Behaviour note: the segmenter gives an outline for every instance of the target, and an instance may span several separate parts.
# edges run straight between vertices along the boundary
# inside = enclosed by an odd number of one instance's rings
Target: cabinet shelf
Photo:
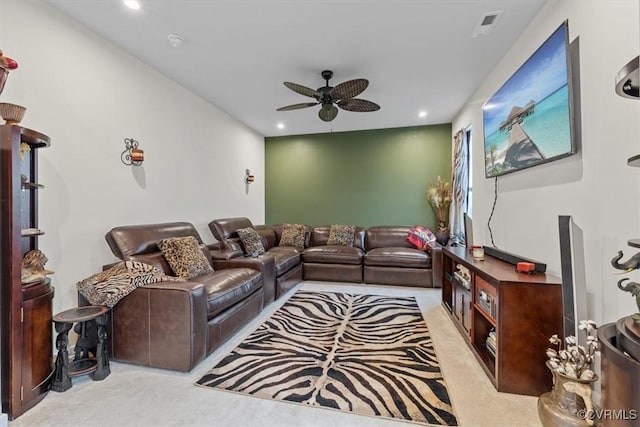
[[[640,154],[638,155],[633,156],[629,158],[628,157],[627,163],[629,166],[636,167],[640,167]]]
[[[21,185],[22,189],[28,190],[31,189],[43,189],[45,185],[41,184],[32,182],[22,182]]]
[[[498,326],[497,325],[496,321],[479,305],[476,303],[474,303],[474,309],[481,315],[494,327]]]
[[[628,63],[623,66],[616,76],[616,81],[615,90],[617,94],[623,97],[637,100],[640,99],[640,56],[637,56]]]
[[[640,239],[631,239],[627,241],[628,246],[629,246],[637,248],[640,248]]]
[[[33,237],[42,235],[46,234],[42,230],[38,229],[25,229],[21,230],[21,237]]]
[[[50,146],[50,138],[46,135],[34,130],[20,126],[16,125],[0,125],[0,126],[10,128],[14,128],[18,130],[20,137],[21,142],[26,143],[35,148],[46,147]]]

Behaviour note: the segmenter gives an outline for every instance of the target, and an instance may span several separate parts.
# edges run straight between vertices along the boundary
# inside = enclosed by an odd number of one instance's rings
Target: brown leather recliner
[[[115,360],[136,364],[180,371],[189,371],[239,329],[261,312],[263,305],[263,277],[256,268],[217,268],[214,272],[182,282],[164,282],[148,285],[138,288],[118,302],[112,309],[110,321],[110,355]],[[114,255],[123,260],[134,260],[153,265],[169,275],[174,275],[156,243],[160,240],[172,237],[193,236],[202,245],[201,238],[193,225],[185,222],[114,227],[105,235],[106,239]],[[202,244],[203,253],[210,260],[209,249]]]
[[[248,218],[244,217],[231,218],[215,219],[208,224],[211,231],[215,238],[223,244],[225,250],[219,251],[211,251],[214,267],[230,267],[249,266],[260,269],[264,279],[265,305],[280,297],[302,280],[301,250],[290,246],[279,247],[280,238],[282,231],[280,226],[254,226]],[[261,235],[266,253],[254,258],[245,256],[241,242],[237,233],[238,228],[253,228]]]

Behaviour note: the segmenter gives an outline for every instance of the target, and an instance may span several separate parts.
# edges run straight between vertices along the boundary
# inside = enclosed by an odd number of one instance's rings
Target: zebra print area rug
[[[255,396],[335,409],[367,415],[386,417],[439,425],[458,425],[455,417],[427,327],[414,298],[407,298],[298,291],[273,315],[195,384],[249,394]]]

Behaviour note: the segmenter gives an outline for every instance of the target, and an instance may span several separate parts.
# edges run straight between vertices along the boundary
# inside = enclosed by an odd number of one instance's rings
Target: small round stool
[[[88,374],[92,374],[93,380],[101,380],[107,377],[110,373],[109,361],[105,343],[107,336],[106,327],[108,308],[103,306],[84,306],[67,310],[57,314],[52,318],[58,335],[56,339],[56,347],[58,351],[56,359],[53,379],[51,389],[62,393],[72,387],[71,377]],[[74,323],[78,324],[74,330],[80,335],[75,346],[75,356],[73,361],[69,361],[68,348],[68,334]],[[92,328],[94,321],[97,326],[96,338],[89,336],[89,332]],[[92,342],[94,342],[97,337],[97,345],[92,347]]]

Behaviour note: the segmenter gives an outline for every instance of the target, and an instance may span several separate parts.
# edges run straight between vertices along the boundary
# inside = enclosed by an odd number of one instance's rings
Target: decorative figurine
[[[18,67],[18,63],[14,60],[8,57],[4,56],[0,49],[0,94],[1,94],[7,79],[9,71],[16,69]]]
[[[21,282],[22,284],[34,282],[43,279],[46,275],[53,274],[53,271],[45,269],[44,266],[48,260],[48,259],[41,250],[36,249],[28,252],[24,255],[21,265],[22,266],[21,277]]]
[[[616,256],[611,260],[611,264],[614,268],[628,272],[640,268],[640,252],[639,252],[623,263],[619,263],[623,256],[623,251],[620,250]]]
[[[622,285],[624,281],[629,280],[628,278],[624,278],[619,280],[617,284],[618,288],[625,292],[629,292],[636,298],[636,302],[639,312],[632,315],[631,317],[635,322],[640,323],[640,283],[634,282],[629,282],[624,286]]]

